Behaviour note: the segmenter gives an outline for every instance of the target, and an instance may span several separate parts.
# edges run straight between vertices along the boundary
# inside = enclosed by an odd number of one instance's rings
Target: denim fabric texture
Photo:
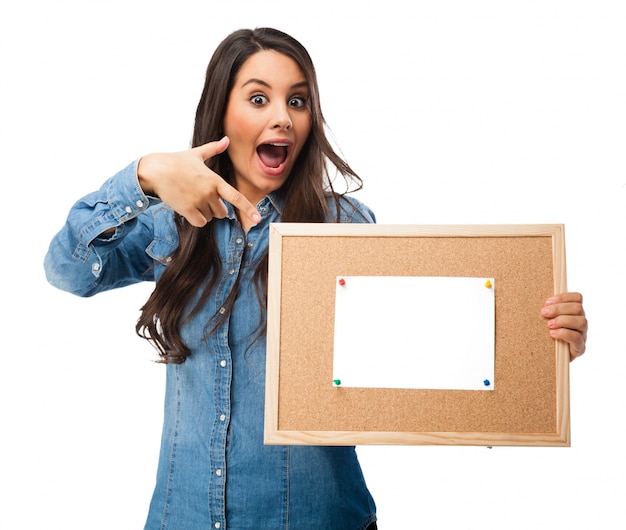
[[[262,316],[253,282],[254,269],[267,251],[270,222],[281,222],[281,201],[271,194],[256,205],[263,221],[244,233],[230,204],[227,218],[214,220],[221,252],[222,270],[218,287],[205,306],[181,331],[193,354],[182,365],[167,365],[163,431],[156,481],[145,530],[284,530],[365,530],[375,519],[375,504],[367,488],[354,447],[272,446],[263,445],[265,378],[265,338],[253,339]],[[171,208],[157,200],[146,196],[138,185],[136,161],[107,181],[100,190],[79,200],[70,211],[66,224],[52,241],[45,259],[45,270],[50,284],[83,297],[142,281],[158,281],[178,240]],[[345,198],[340,222],[376,222],[372,211],[354,198]],[[238,278],[240,288],[230,316],[206,339],[207,326],[216,317]],[[116,228],[109,237],[100,237],[104,230]]]

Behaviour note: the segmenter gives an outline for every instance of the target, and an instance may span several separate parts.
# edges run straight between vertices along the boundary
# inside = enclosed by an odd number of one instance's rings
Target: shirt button
[[[222,475],[222,471],[221,469],[217,469],[216,471],[216,475],[219,477],[223,476]]]
[[[143,207],[143,201],[141,200],[137,200],[136,202],[136,206],[140,208]]]
[[[236,241],[237,244],[241,244],[243,241],[243,239],[241,238],[237,238]]]
[[[246,245],[250,248],[251,248],[255,245],[251,242],[250,242]]]
[[[226,367],[227,365],[227,364],[226,360],[221,360],[220,362],[220,366],[222,367]]]
[[[220,529],[221,528],[221,524],[220,522],[216,522],[214,526],[216,529]]]
[[[126,212],[128,213],[132,213],[132,208],[130,206],[126,206],[125,209]]]
[[[219,313],[223,315],[224,313],[225,315],[226,309],[223,307],[222,307],[219,309]]]
[[[225,421],[226,417],[226,415],[222,414],[221,414],[219,418],[221,422]]]
[[[92,266],[92,270],[95,271],[99,271],[100,269],[100,264],[98,263],[94,263]]]
[[[229,275],[232,275],[236,272],[234,271],[236,270],[232,269],[230,270],[229,271]]]

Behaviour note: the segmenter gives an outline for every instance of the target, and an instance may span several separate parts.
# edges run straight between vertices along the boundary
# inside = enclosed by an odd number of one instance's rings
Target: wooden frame
[[[393,444],[570,446],[569,399],[569,351],[566,344],[551,339],[539,310],[550,294],[566,291],[564,225],[403,225],[294,223],[270,225],[265,428],[265,444],[349,445],[368,444]],[[332,388],[334,293],[337,275],[389,276],[482,276],[495,278],[496,333],[495,342],[496,388],[491,392],[447,390]]]

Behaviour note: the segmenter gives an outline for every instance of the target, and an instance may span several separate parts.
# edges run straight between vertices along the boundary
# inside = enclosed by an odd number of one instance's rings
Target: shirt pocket
[[[171,256],[178,246],[178,235],[175,224],[174,213],[166,204],[162,203],[152,211],[153,221],[153,238],[144,251],[152,259],[154,268],[155,279],[159,279],[165,268],[171,260]]]
[[[154,263],[155,278],[158,279],[162,274],[166,266],[171,260],[171,254],[176,250],[177,246],[174,242],[168,239],[154,238],[146,249],[147,255],[151,257]]]

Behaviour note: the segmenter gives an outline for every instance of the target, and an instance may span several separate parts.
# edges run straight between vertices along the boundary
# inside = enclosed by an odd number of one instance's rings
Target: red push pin
[[[345,283],[345,279],[341,278],[340,278],[338,282],[340,284],[338,285],[344,286],[346,282]]]

